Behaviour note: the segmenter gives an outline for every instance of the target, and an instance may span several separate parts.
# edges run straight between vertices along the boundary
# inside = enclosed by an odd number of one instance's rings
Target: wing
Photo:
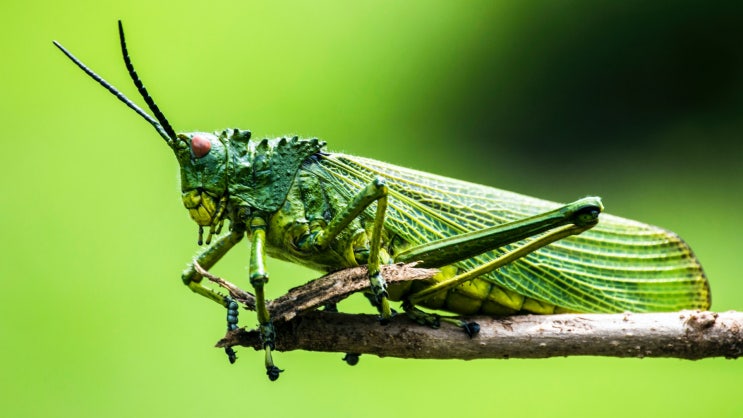
[[[701,267],[688,245],[672,232],[657,227],[601,213],[599,224],[586,232],[551,244],[482,278],[528,297],[578,312],[669,311],[684,309],[708,309],[710,302],[709,286]],[[323,155],[315,171],[337,187],[340,192],[350,198],[376,176],[385,177],[389,185],[388,208],[385,227],[414,245],[428,242],[538,214],[556,208],[559,204],[510,192],[392,165],[370,159],[340,154]],[[457,263],[458,267],[466,270],[489,261],[521,243],[515,243]]]

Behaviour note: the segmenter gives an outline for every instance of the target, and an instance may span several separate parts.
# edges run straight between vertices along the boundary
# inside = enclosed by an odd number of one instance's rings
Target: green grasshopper
[[[385,323],[393,316],[389,301],[402,301],[405,312],[423,324],[437,326],[441,317],[419,310],[417,306],[463,314],[505,315],[523,312],[542,314],[569,312],[673,311],[683,309],[707,309],[710,305],[709,285],[701,267],[688,245],[673,233],[657,227],[601,213],[604,207],[598,197],[588,197],[563,205],[359,157],[326,152],[323,141],[293,137],[252,141],[250,131],[234,129],[211,133],[201,132],[177,134],[149,95],[132,66],[120,21],[119,34],[124,61],[133,82],[155,117],[149,115],[55,41],[55,45],[81,69],[150,123],[173,151],[180,165],[183,203],[198,227],[198,243],[208,245],[194,260],[208,270],[246,235],[251,243],[249,278],[256,294],[256,308],[265,356],[265,366],[270,380],[278,379],[280,371],[273,361],[275,334],[263,291],[269,277],[265,265],[265,254],[325,272],[366,264],[370,282],[369,297]],[[426,281],[396,283],[388,287],[379,272],[381,263],[421,261],[423,267],[439,267],[440,273]],[[202,278],[192,265],[182,273],[182,280],[191,290],[228,308],[228,328],[236,328],[237,306],[234,301],[203,285]],[[477,332],[476,324],[450,319],[471,335]],[[219,233],[225,220],[230,220],[229,232],[212,241],[212,236]]]

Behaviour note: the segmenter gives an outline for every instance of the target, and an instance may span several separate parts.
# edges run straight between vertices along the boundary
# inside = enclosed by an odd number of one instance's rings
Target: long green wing
[[[601,213],[599,224],[583,234],[555,242],[482,278],[528,297],[578,312],[669,311],[684,309],[706,309],[711,304],[708,283],[699,263],[686,243],[670,231],[641,223]],[[554,209],[558,204],[514,193],[387,164],[376,160],[340,154],[329,154],[322,157],[316,172],[349,198],[366,185],[376,176],[385,177],[389,187],[388,209],[385,226],[412,244],[419,244],[523,218]],[[468,269],[486,262],[509,250],[514,244],[456,263],[460,268]]]

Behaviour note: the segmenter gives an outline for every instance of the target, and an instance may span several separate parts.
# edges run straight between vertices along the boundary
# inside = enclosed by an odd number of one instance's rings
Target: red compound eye
[[[202,136],[198,135],[194,135],[191,140],[191,149],[196,158],[200,158],[206,155],[210,151],[211,145],[210,141],[206,138]]]

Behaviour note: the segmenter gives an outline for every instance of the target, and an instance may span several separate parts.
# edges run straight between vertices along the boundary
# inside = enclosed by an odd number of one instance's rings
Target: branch
[[[274,324],[290,320],[299,315],[325,305],[339,302],[352,294],[363,290],[369,287],[368,269],[364,266],[345,269],[331,273],[290,290],[284,295],[266,303]],[[414,267],[416,263],[402,264],[380,265],[380,271],[387,283],[393,283],[405,281],[429,279],[439,271],[435,269],[426,269]],[[235,285],[204,270],[195,260],[194,267],[198,273],[228,290],[232,298],[249,310],[255,310],[255,296],[242,290]]]
[[[575,355],[623,357],[673,357],[687,359],[714,357],[738,358],[743,352],[743,313],[735,312],[718,313],[693,311],[645,314],[592,314],[524,315],[499,318],[480,316],[466,319],[480,324],[480,333],[470,340],[462,330],[452,325],[444,324],[438,330],[419,325],[400,314],[387,326],[381,326],[374,315],[356,315],[315,311],[276,326],[277,338],[276,348],[280,351],[297,350],[360,353],[406,358],[465,359],[490,358],[540,358]],[[221,347],[239,345],[261,349],[259,332],[239,329],[230,333],[217,344]]]
[[[466,321],[476,321],[480,326],[480,333],[470,340],[459,327],[444,322],[439,330],[419,325],[403,314],[395,316],[389,325],[382,326],[375,315],[346,314],[315,310],[320,306],[338,301],[369,286],[365,267],[358,267],[330,274],[294,289],[268,304],[277,332],[276,349],[280,351],[300,350],[368,354],[406,358],[465,359],[490,358],[540,358],[575,355],[623,357],[673,357],[687,359],[714,357],[737,358],[743,354],[743,312],[728,312],[720,313],[693,311],[658,313],[523,315],[496,318],[487,316],[468,317]],[[437,270],[415,268],[410,265],[383,265],[383,273],[388,282],[429,279]],[[243,346],[262,349],[258,330],[237,329],[228,333],[216,346],[220,347]],[[254,309],[254,298],[230,283],[196,267],[201,274],[229,290],[233,298],[249,309]]]

